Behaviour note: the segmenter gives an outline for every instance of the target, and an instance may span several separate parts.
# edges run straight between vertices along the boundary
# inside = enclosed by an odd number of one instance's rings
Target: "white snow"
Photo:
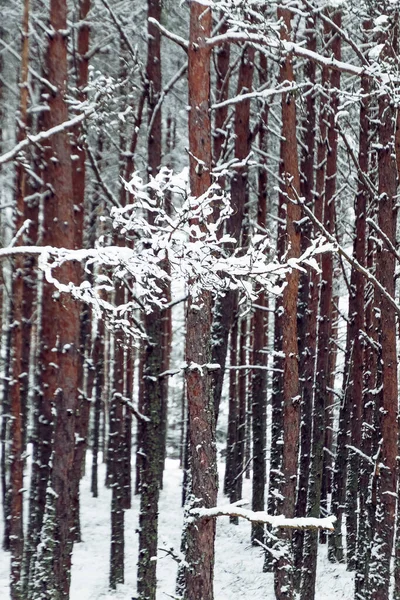
[[[82,511],[82,542],[74,547],[71,592],[71,600],[130,600],[136,593],[137,536],[139,498],[134,496],[132,509],[125,512],[125,548],[126,552],[125,569],[125,585],[119,585],[117,591],[109,591],[108,586],[110,526],[109,512],[112,493],[101,485],[105,475],[104,465],[99,466],[99,498],[93,499],[90,493],[90,454],[88,454],[86,473],[81,485]],[[263,554],[261,548],[250,546],[250,523],[242,519],[238,526],[229,524],[229,517],[219,517],[217,523],[215,582],[215,600],[274,600],[273,574],[262,572]],[[159,544],[160,550],[158,554],[158,589],[157,600],[166,600],[170,597],[174,597],[177,562],[167,553],[172,547],[174,556],[180,556],[180,537],[184,511],[180,508],[182,474],[177,460],[167,459],[164,488],[161,494],[159,524],[160,529]],[[332,565],[326,558],[326,546],[320,546],[316,599],[331,600],[353,600],[353,574],[346,571],[345,565]],[[0,548],[0,600],[9,600],[9,555]],[[250,480],[244,480],[244,496],[251,497]],[[226,499],[220,494],[219,504],[226,504]],[[0,536],[3,524],[1,519]]]

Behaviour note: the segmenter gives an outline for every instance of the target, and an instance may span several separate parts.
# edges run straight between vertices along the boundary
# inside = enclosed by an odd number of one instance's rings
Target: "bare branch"
[[[115,394],[115,398],[116,396],[121,402],[121,403],[125,405],[136,418],[139,422],[146,423],[150,422],[150,418],[145,415],[144,415],[138,411],[129,399],[125,397],[120,394]]]
[[[331,57],[326,57],[305,47],[300,44],[276,38],[263,36],[247,32],[229,32],[210,38],[206,43],[212,47],[224,44],[229,42],[236,43],[241,43],[246,42],[256,44],[258,49],[261,51],[266,47],[279,49],[306,58],[331,69],[357,76],[368,75],[375,78],[377,74],[368,71],[368,67],[359,67],[347,62],[339,61]]]
[[[301,205],[304,211],[317,228],[334,247],[334,250],[340,254],[350,265],[365,276],[380,292],[388,301],[400,318],[400,307],[392,296],[387,291],[371,272],[360,264],[357,260],[339,245],[335,237],[329,233],[321,222],[316,218],[314,214],[305,203],[303,198],[299,197],[296,191],[295,192],[297,202]]]
[[[389,250],[394,256],[396,260],[400,262],[400,255],[397,251],[395,247],[387,235],[380,229],[378,225],[373,219],[367,217],[366,222],[366,223],[371,226],[384,242]]]
[[[279,94],[294,93],[299,90],[310,87],[310,82],[305,82],[307,83],[286,85],[282,87],[278,87],[270,89],[260,90],[255,91],[237,95],[222,102],[214,104],[211,107],[212,110],[220,109],[220,108],[234,104],[236,104],[247,100],[256,98],[263,99],[274,96],[275,94]]]
[[[92,168],[98,182],[105,194],[107,198],[113,206],[120,207],[120,204],[118,200],[113,194],[104,181],[101,175],[101,173],[96,160],[88,144],[87,144],[85,148]]]
[[[101,0],[101,1],[108,11],[112,20],[114,23],[119,33],[127,48],[133,59],[134,63],[138,62],[137,61],[137,53],[132,46],[129,39],[126,34],[122,26],[109,4],[107,0]]]
[[[185,73],[188,67],[188,63],[187,62],[181,66],[181,67],[178,71],[171,79],[163,89],[161,93],[158,101],[156,105],[152,114],[151,120],[148,127],[148,135],[150,135],[156,116],[161,107],[164,100],[166,96],[171,90],[174,86]]]
[[[148,20],[152,24],[166,37],[178,45],[186,52],[188,51],[189,44],[187,40],[171,32],[165,28],[155,19],[150,17]]]
[[[63,131],[73,128],[78,124],[82,122],[94,112],[94,108],[93,107],[67,121],[55,126],[48,130],[34,135],[29,135],[11,150],[0,156],[0,165],[4,164],[12,160],[23,150],[30,145],[38,143],[53,136],[54,135]]]
[[[369,66],[369,63],[367,59],[355,42],[347,35],[347,33],[325,14],[324,9],[315,6],[308,0],[302,0],[303,3],[312,11],[317,15],[319,19],[328,24],[331,29],[337,32],[340,36],[353,50],[359,58],[364,65]]]
[[[48,80],[44,78],[31,67],[29,66],[29,73],[54,93],[58,92],[57,88],[51,84]],[[6,50],[19,60],[21,58],[18,52],[17,52],[8,44],[0,38],[0,42]]]

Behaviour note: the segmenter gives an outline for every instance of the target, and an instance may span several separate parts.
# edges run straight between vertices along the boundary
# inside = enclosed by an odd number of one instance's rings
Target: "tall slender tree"
[[[24,259],[22,255],[15,259],[13,272],[12,295],[13,340],[12,361],[11,406],[11,443],[10,476],[11,480],[10,499],[10,525],[11,577],[10,591],[12,600],[18,600],[22,597],[21,580],[21,572],[24,540],[23,525],[23,459],[22,455],[24,447],[23,433],[24,429],[23,416],[23,379],[29,377],[22,372],[23,334],[23,321]],[[30,4],[29,0],[25,0],[23,7],[20,89],[21,89],[17,137],[20,142],[25,137],[27,126],[29,99],[28,78],[29,56],[29,30]],[[25,213],[24,203],[28,188],[26,171],[21,163],[17,166],[16,177],[16,189],[15,226],[16,234],[19,238],[17,243],[23,242],[24,217]]]
[[[207,367],[211,358],[210,341],[211,337],[212,303],[211,291],[202,291],[197,298],[189,298],[187,312],[186,357],[187,366],[186,383],[188,407],[189,469],[189,491],[186,502],[186,511],[200,502],[204,507],[212,507],[216,505],[218,487],[215,436],[215,415],[211,387],[211,376]],[[189,120],[190,175],[190,189],[194,204],[207,192],[211,184],[211,166],[212,156],[210,110],[210,47],[205,43],[211,34],[212,18],[211,7],[196,1],[190,3],[190,31],[188,55]],[[184,533],[185,566],[181,569],[179,591],[185,600],[200,597],[206,600],[213,600],[215,519],[209,518],[195,523],[187,521]]]
[[[282,325],[283,373],[282,411],[283,415],[283,449],[282,460],[281,509],[286,517],[295,516],[295,502],[297,482],[300,417],[300,397],[298,364],[297,307],[299,280],[299,272],[295,269],[287,275],[282,300]],[[289,94],[282,94],[282,128],[281,157],[283,172],[282,192],[286,197],[286,259],[297,258],[300,254],[300,233],[296,225],[301,215],[297,199],[300,189],[300,178],[297,148],[296,125],[296,104]],[[279,531],[279,540],[282,545],[282,550],[277,561],[275,571],[275,593],[278,600],[294,599],[294,583],[292,537],[290,530]],[[282,21],[281,35],[284,40],[291,40],[291,23],[292,15],[289,9],[280,6],[277,17]],[[292,58],[288,53],[280,66],[280,82],[294,82]]]

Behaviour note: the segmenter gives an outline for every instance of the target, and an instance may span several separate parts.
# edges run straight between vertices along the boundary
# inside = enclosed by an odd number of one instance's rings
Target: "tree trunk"
[[[206,507],[216,506],[218,481],[216,458],[214,405],[211,390],[211,378],[208,369],[201,370],[193,365],[207,365],[211,358],[211,347],[212,296],[210,292],[202,291],[196,299],[189,297],[187,316],[186,361],[188,366],[186,377],[188,405],[189,467],[190,492],[187,496],[186,507],[186,515],[192,506],[200,504]],[[199,198],[206,193],[211,183],[211,127],[209,106],[210,98],[210,49],[204,43],[211,34],[212,18],[211,9],[200,2],[194,1],[190,3],[190,31],[188,57],[189,113],[190,185],[193,198]],[[186,600],[197,598],[213,600],[215,519],[210,518],[195,522],[186,521],[183,535],[185,554],[185,561],[179,574],[180,594]]]
[[[308,268],[306,273],[300,275],[298,322],[299,358],[299,374],[302,384],[299,472],[299,478],[296,505],[296,516],[305,517],[307,513],[307,500],[311,454],[311,440],[310,423],[312,423],[312,408],[314,391],[319,288],[319,273],[314,269]],[[315,216],[322,222],[323,206],[323,197],[314,186],[314,169],[316,134],[316,99],[312,92],[307,94],[306,103],[306,113],[303,124],[305,130],[301,157],[301,195],[309,207],[314,210]],[[296,587],[299,588],[303,554],[304,530],[296,530],[293,535],[296,582]],[[315,16],[309,16],[306,23],[306,38],[307,48],[312,51],[316,51],[316,23]],[[310,243],[313,235],[312,224],[309,222],[302,227],[302,251],[306,250]],[[311,83],[315,83],[316,77],[316,64],[312,61],[307,61],[304,71],[306,79]],[[324,164],[325,143],[319,143],[318,148],[318,164]],[[319,185],[323,187],[324,175],[324,168],[319,176]],[[322,115],[319,120],[322,124]],[[316,257],[319,263],[320,259]]]
[[[14,260],[12,287],[12,304],[11,311],[13,324],[12,379],[10,385],[11,419],[10,478],[10,520],[9,525],[11,560],[10,587],[11,600],[22,600],[21,573],[24,543],[23,520],[23,472],[24,468],[23,457],[24,443],[23,434],[25,427],[23,420],[23,379],[27,380],[29,376],[22,371],[23,339],[23,317],[24,259],[22,255]],[[21,141],[26,133],[28,104],[29,28],[30,5],[29,0],[24,0],[22,31],[21,66],[20,85],[21,91],[18,121],[17,141]],[[15,233],[21,232],[24,222],[24,201],[27,194],[27,175],[23,165],[18,165],[16,173],[16,182]],[[20,236],[16,244],[24,244],[25,236]]]
[[[52,530],[53,539],[49,539],[47,549],[51,555],[51,561],[39,560],[36,572],[41,578],[49,593],[53,594],[55,599],[67,599],[69,594],[72,542],[71,535],[72,520],[71,501],[71,487],[75,441],[75,417],[77,405],[79,326],[79,307],[71,296],[58,293],[51,284],[45,282],[43,289],[43,316],[41,342],[41,380],[44,405],[49,414],[47,422],[51,423],[51,412],[55,412],[55,425],[51,475],[51,492],[47,495],[48,515],[50,508],[49,501],[54,509],[54,526]],[[51,191],[50,197],[46,200],[44,208],[44,244],[58,247],[73,248],[76,240],[75,233],[74,207],[70,142],[68,132],[62,131],[51,137],[45,151],[46,163],[45,177]],[[67,51],[67,3],[63,0],[50,0],[50,25],[54,33],[49,41],[46,64],[48,79],[58,91],[48,97],[49,110],[44,115],[44,126],[48,129],[62,123],[68,119],[68,109],[65,99],[68,76]],[[72,262],[57,269],[55,276],[64,282],[78,282],[78,268]],[[33,595],[35,599],[40,596],[40,590],[36,588]],[[50,498],[54,491],[56,497]]]
[[[253,453],[252,510],[257,511],[265,509],[266,460],[267,372],[262,368],[253,370],[252,379],[252,403],[251,407],[252,417]],[[257,286],[256,290],[258,294],[257,302],[258,306],[255,310],[253,320],[253,364],[262,367],[267,367],[266,349],[268,336],[268,300],[264,291]],[[257,222],[259,233],[266,231],[267,221],[267,172],[265,166],[261,165],[258,176],[258,199]],[[263,109],[259,137],[259,147],[266,154],[267,148],[267,138],[268,108],[266,104]],[[264,524],[252,524],[251,538],[254,545],[257,541],[264,542]],[[260,58],[260,80],[266,82],[267,72],[267,63],[266,58],[263,54]]]
[[[379,397],[379,429],[381,437],[379,460],[380,467],[377,479],[377,501],[374,538],[371,555],[370,572],[371,600],[389,600],[390,567],[395,523],[395,514],[397,490],[398,418],[397,359],[396,348],[396,327],[394,310],[386,298],[380,295],[378,307],[380,311],[380,334],[382,377],[382,391]],[[397,173],[393,150],[394,140],[394,111],[391,98],[386,94],[379,97],[379,134],[378,167],[379,184],[378,227],[394,246],[396,238],[396,213]],[[391,296],[395,296],[395,257],[383,243],[377,247],[377,277],[380,283]]]
[[[223,297],[218,298],[215,306],[212,338],[215,340],[212,350],[212,362],[221,366],[213,376],[214,398],[216,417],[218,421],[218,416],[225,368],[229,334],[232,324],[238,300],[238,292],[230,289]],[[248,196],[247,183],[248,173],[247,166],[244,164],[234,172],[231,185],[231,202],[234,212],[229,219],[227,226],[229,235],[235,239],[234,247],[230,244],[230,251],[241,246],[242,238],[242,227],[245,216],[245,207]],[[250,151],[250,100],[238,103],[235,108],[235,117],[234,121],[235,133],[235,159],[244,163]],[[238,94],[251,90],[254,67],[254,48],[243,48],[239,71],[237,89]]]
[[[323,253],[321,261],[322,268],[319,307],[318,344],[313,412],[312,445],[312,452],[308,499],[308,516],[318,518],[320,513],[325,435],[327,420],[327,397],[329,393],[330,360],[332,329],[332,308],[333,258],[332,253]],[[329,108],[325,117],[328,122],[328,148],[326,164],[325,196],[324,201],[324,227],[332,235],[335,231],[335,204],[334,200],[336,183],[338,135],[335,125],[335,115],[337,111],[338,99],[333,90],[329,103]],[[305,535],[304,548],[302,588],[302,599],[314,598],[316,577],[318,542],[318,530],[308,530]],[[332,36],[330,28],[325,27],[325,36],[331,44],[334,56],[340,61],[341,36]],[[339,89],[340,81],[340,74],[332,71],[330,75],[331,90]],[[341,26],[341,12],[336,12],[332,17],[336,25]]]
[[[283,363],[283,439],[281,500],[279,507],[286,517],[294,517],[297,484],[300,413],[297,326],[297,308],[299,277],[299,272],[295,268],[286,277],[286,286],[283,292],[282,303],[283,312],[282,319],[282,345],[284,356]],[[282,97],[282,126],[281,157],[284,173],[284,180],[282,192],[286,197],[286,246],[288,259],[300,256],[300,234],[296,226],[301,216],[300,207],[295,200],[300,191],[300,183],[296,131],[296,108],[294,99],[284,93]],[[292,534],[290,530],[281,530],[278,535],[282,548],[282,552],[276,562],[275,575],[275,591],[277,600],[287,600],[295,598],[293,565]],[[278,16],[283,22],[281,32],[283,39],[291,39],[291,14],[289,10],[278,8]],[[287,55],[280,67],[280,81],[294,81],[293,68],[291,56]]]
[[[365,279],[356,269],[352,269],[350,285],[349,306],[349,335],[353,342],[352,359],[350,363],[349,380],[346,392],[350,398],[346,401],[352,404],[352,419],[351,446],[356,449],[362,448],[363,395],[363,375],[365,367],[364,358],[364,340],[361,335],[365,330]],[[356,550],[358,535],[357,525],[358,505],[358,497],[360,474],[363,468],[360,464],[359,454],[354,451],[350,453],[346,503],[347,547],[348,570],[355,570],[357,566],[357,559]],[[368,190],[363,179],[359,173],[358,188],[355,204],[355,223],[356,223],[353,254],[360,265],[366,266],[366,222]],[[367,101],[363,101],[360,110],[359,166],[361,173],[367,174],[369,170],[369,119],[367,113],[368,108]],[[362,79],[362,86],[365,92],[369,91],[369,81],[366,77]]]
[[[83,474],[84,461],[86,456],[90,409],[90,403],[94,372],[89,370],[87,391],[84,390],[86,352],[90,357],[91,351],[91,311],[89,306],[84,306],[81,311],[80,328],[79,379],[78,411],[76,420],[77,430],[73,472],[74,476],[72,484],[72,498],[74,518],[74,529],[73,533],[75,542],[81,542],[80,517],[80,499],[79,490],[80,480]],[[75,158],[73,162],[73,180],[75,215],[75,244],[76,248],[83,248],[84,211],[86,174],[85,163],[86,155],[83,142],[81,126],[74,130],[72,145]],[[90,29],[86,20],[90,10],[91,4],[90,0],[79,0],[79,18],[80,24],[77,36],[77,50],[74,56],[76,63],[76,82],[78,90],[78,101],[83,102],[88,98],[85,89],[88,83],[89,63],[87,56],[89,49]]]
[[[104,323],[101,318],[97,324],[97,331],[93,346],[92,362],[96,374],[94,392],[94,413],[92,451],[92,463],[91,486],[91,492],[94,497],[98,497],[98,456],[100,444],[100,424],[102,409],[102,394],[104,383]]]

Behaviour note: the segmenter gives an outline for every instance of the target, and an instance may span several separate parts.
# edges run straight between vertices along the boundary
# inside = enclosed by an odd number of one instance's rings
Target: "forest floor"
[[[95,500],[90,493],[90,467],[81,484],[82,520],[82,542],[74,546],[71,591],[71,600],[131,600],[135,595],[136,583],[137,535],[139,498],[134,496],[132,509],[125,512],[125,583],[112,592],[108,590],[108,581],[110,541],[110,490],[100,486],[99,497]],[[242,520],[238,526],[230,525],[228,517],[218,518],[216,549],[215,600],[274,600],[273,574],[262,572],[263,560],[263,550],[250,546],[250,523]],[[159,547],[167,549],[172,547],[179,552],[183,513],[180,507],[182,473],[177,460],[168,459],[160,505],[160,534]],[[353,575],[347,572],[344,565],[332,565],[326,558],[326,546],[320,546],[317,582],[316,600],[353,600]],[[167,600],[174,597],[177,564],[171,557],[160,549],[158,567],[158,589],[157,600]],[[0,549],[0,600],[9,600],[9,555]],[[244,480],[244,498],[250,498],[250,480]],[[104,465],[100,465],[99,482],[104,481]],[[221,497],[220,502],[226,504],[227,500]],[[1,518],[0,535],[2,527]]]

